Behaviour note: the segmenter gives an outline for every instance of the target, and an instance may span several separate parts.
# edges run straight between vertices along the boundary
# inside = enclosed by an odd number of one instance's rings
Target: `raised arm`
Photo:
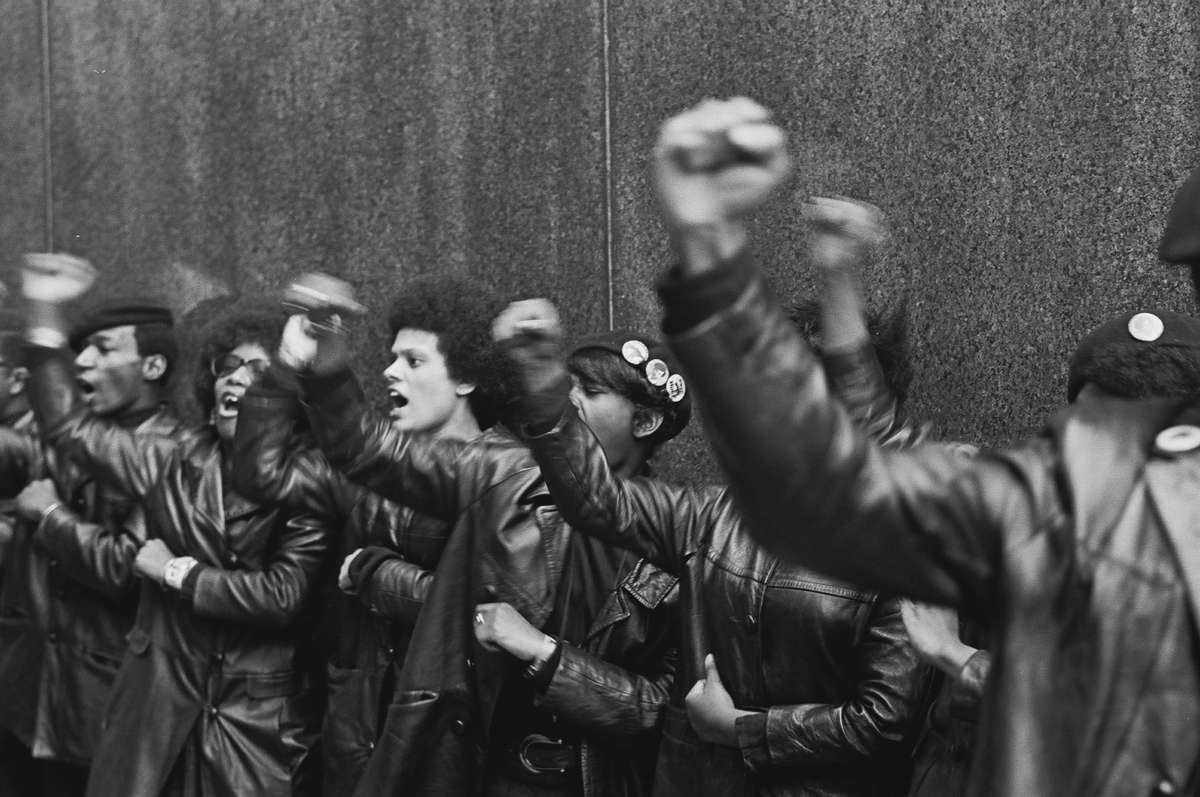
[[[296,511],[333,516],[337,507],[333,488],[336,477],[321,451],[301,444],[295,433],[296,423],[305,417],[299,396],[300,388],[293,373],[276,363],[268,369],[259,382],[251,386],[241,400],[232,456],[232,473],[234,488],[241,494],[263,503],[281,503]]]
[[[684,265],[661,288],[666,310],[664,326],[706,413],[710,438],[756,539],[782,556],[880,590],[951,604],[967,600],[980,607],[991,604],[1000,549],[1000,516],[1018,525],[1033,512],[1015,489],[1016,476],[1003,460],[985,457],[968,465],[951,453],[922,447],[910,453],[885,453],[867,439],[832,398],[817,360],[772,300],[741,246],[746,237],[742,216],[764,201],[786,173],[782,133],[752,137],[757,148],[739,145],[750,133],[771,125],[763,110],[742,100],[725,107],[700,106],[665,125],[656,155],[656,175],[666,214],[684,254]],[[713,141],[744,156],[689,166],[694,141]]]
[[[536,299],[512,303],[496,321],[493,328],[497,342],[505,348],[519,375],[521,388],[520,411],[524,436],[560,513],[572,528],[641,555],[669,572],[679,572],[682,560],[693,550],[713,495],[644,478],[621,479],[613,475],[602,447],[569,401],[570,382],[561,353],[562,334],[554,307],[544,300]]]

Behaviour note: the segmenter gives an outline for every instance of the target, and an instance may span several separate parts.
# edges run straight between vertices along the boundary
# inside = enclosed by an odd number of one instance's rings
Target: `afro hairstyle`
[[[516,395],[515,385],[502,353],[492,340],[491,327],[493,320],[505,306],[505,302],[494,292],[475,281],[454,274],[427,274],[409,280],[392,302],[388,310],[389,351],[396,334],[405,328],[432,333],[437,336],[439,351],[445,359],[448,373],[455,380],[476,386],[468,396],[470,407],[481,428],[488,428],[506,416]]]

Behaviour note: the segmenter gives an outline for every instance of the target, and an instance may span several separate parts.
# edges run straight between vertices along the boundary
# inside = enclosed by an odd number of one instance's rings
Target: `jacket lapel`
[[[1146,479],[1164,529],[1176,556],[1188,595],[1193,623],[1200,629],[1200,451],[1193,451],[1175,458],[1152,459],[1146,466]]]

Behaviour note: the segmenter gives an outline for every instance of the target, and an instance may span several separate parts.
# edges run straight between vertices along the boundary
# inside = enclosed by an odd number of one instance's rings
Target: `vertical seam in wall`
[[[602,42],[603,143],[604,153],[604,239],[607,298],[607,321],[609,330],[614,329],[614,251],[613,210],[612,127],[610,52],[608,0],[600,0],[601,10]]]
[[[44,216],[44,251],[53,251],[54,243],[53,170],[51,133],[52,129],[51,50],[50,21],[50,0],[40,0],[41,52],[42,126],[43,186]]]

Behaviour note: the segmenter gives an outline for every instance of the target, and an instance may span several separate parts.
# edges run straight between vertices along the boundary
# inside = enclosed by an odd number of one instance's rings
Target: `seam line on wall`
[[[609,7],[608,0],[600,0],[601,12],[602,40],[603,145],[604,151],[604,236],[607,303],[607,321],[609,330],[614,329],[614,255],[613,210],[612,123],[609,20]]]
[[[40,0],[41,49],[42,117],[43,196],[44,208],[44,251],[51,252],[54,248],[54,228],[52,140],[51,142],[52,118],[50,8],[50,0]]]

